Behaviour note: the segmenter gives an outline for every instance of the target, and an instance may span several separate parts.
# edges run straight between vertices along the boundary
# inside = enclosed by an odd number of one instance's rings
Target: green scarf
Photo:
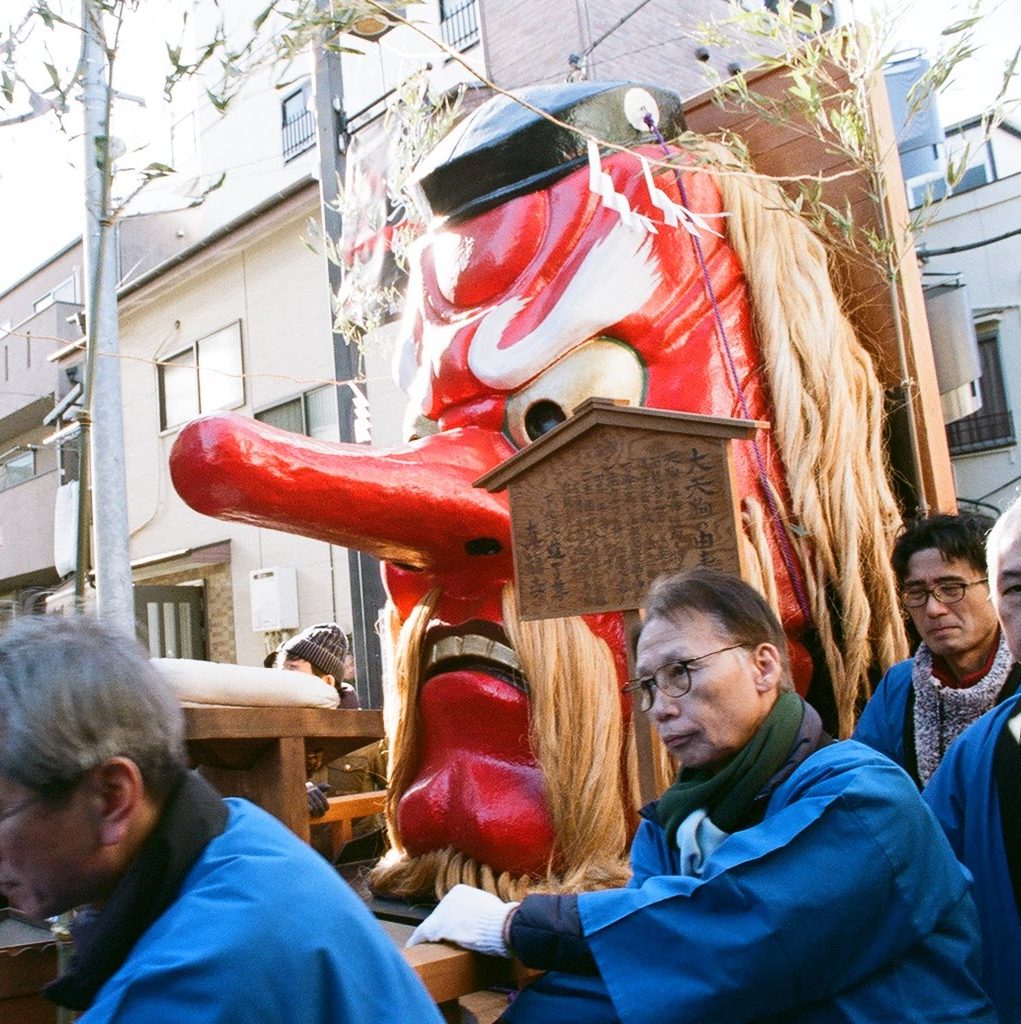
[[[657,818],[667,835],[669,843],[676,848],[677,827],[696,809],[705,808],[713,824],[727,833],[735,832],[746,819],[753,801],[767,783],[783,766],[797,738],[803,717],[804,706],[800,697],[791,690],[780,694],[769,714],[750,741],[734,756],[719,766],[687,770],[682,767],[674,784],[664,792],[656,807]]]

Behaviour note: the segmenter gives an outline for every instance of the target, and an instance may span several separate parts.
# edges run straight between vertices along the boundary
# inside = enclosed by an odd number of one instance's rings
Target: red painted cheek
[[[623,615],[617,612],[586,615],[581,617],[595,636],[605,642],[613,655],[619,680],[623,680],[627,677],[626,639]]]
[[[543,873],[554,847],[554,833],[546,806],[544,780],[530,749],[528,701],[526,695],[503,682],[476,670],[444,672],[425,683],[420,698],[422,750],[420,771],[398,805],[398,827],[410,854],[417,855],[451,846],[498,871]]]
[[[408,618],[418,603],[430,589],[430,579],[424,572],[404,569],[390,563],[384,563],[383,572],[386,589],[397,610],[399,617],[403,621]]]
[[[516,201],[487,212],[462,225],[452,227],[437,235],[431,250],[436,284],[443,297],[457,309],[471,309],[492,301],[507,292],[540,249],[547,222],[549,200],[544,192],[519,197]]]

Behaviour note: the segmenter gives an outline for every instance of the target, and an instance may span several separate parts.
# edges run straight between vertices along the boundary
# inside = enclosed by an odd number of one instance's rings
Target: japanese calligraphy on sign
[[[494,491],[508,485],[519,614],[529,619],[638,608],[653,579],[665,573],[701,565],[741,573],[738,512],[734,499],[729,448],[732,437],[746,437],[763,424],[616,406],[606,400],[592,399],[570,419],[478,482]]]

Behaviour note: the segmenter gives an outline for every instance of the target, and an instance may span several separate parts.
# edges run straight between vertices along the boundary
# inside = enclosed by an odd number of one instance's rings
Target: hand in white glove
[[[415,930],[406,943],[409,947],[425,941],[449,941],[464,948],[487,954],[505,957],[511,956],[504,941],[504,929],[508,916],[519,904],[515,902],[504,902],[496,896],[465,884],[458,884],[451,889],[432,912]]]

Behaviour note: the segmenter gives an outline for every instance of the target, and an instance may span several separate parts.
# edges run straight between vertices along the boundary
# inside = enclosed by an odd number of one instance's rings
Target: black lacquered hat
[[[660,88],[620,82],[579,82],[521,89],[516,95],[564,124],[555,124],[508,96],[499,96],[486,102],[455,127],[416,168],[409,186],[423,210],[435,218],[456,222],[472,217],[517,196],[544,188],[583,165],[587,159],[587,136],[629,148],[653,142],[653,135],[641,121],[645,110],[652,114],[662,136],[670,141],[685,129],[680,95]]]

